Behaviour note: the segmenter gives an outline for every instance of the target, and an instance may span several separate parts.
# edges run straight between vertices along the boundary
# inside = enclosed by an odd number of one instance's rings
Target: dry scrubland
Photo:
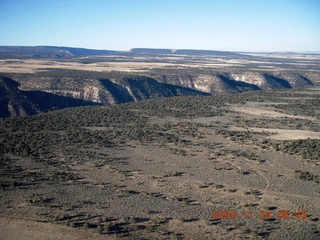
[[[181,239],[318,239],[320,235],[320,154],[319,150],[320,144],[320,87],[313,88],[270,92],[264,91],[209,97],[181,97],[151,100],[105,107],[85,107],[68,109],[27,117],[17,117],[0,120],[1,158],[0,239]],[[214,210],[235,211],[238,218],[213,219]],[[283,210],[290,210],[291,219],[280,219]],[[271,215],[260,215],[269,211]],[[296,215],[301,210],[300,218]]]
[[[280,80],[281,74],[298,74],[296,80],[308,82],[310,87],[271,91],[252,91],[239,94],[208,96],[185,96],[147,100],[110,106],[97,106],[70,108],[31,116],[0,119],[0,239],[208,239],[320,239],[320,86],[316,76],[313,84],[305,76],[312,76],[319,73],[319,55],[275,54],[248,54],[246,58],[207,56],[112,56],[73,58],[57,60],[12,59],[0,60],[0,72],[23,73],[42,72],[52,68],[75,69],[106,72],[119,71],[144,72],[151,74],[183,73],[189,81],[189,73],[207,73],[213,71],[229,72],[230,76],[238,71],[266,71],[279,74],[277,78],[264,77],[265,89],[275,80]],[[25,75],[15,74],[21,78],[21,89],[50,91],[44,85],[41,90],[34,87],[44,79],[26,81]],[[71,85],[77,81],[64,82],[62,77],[56,85]],[[16,91],[12,96],[23,99],[23,91]],[[218,86],[214,85],[212,91],[198,83],[211,94]],[[88,78],[77,82],[91,84]],[[246,74],[249,82],[255,75]],[[8,84],[4,86],[12,92],[17,88],[9,88]],[[303,71],[304,77],[296,72]]]
[[[80,70],[106,72],[114,71],[129,72],[148,72],[153,69],[191,69],[191,71],[197,71],[198,69],[207,70],[215,70],[222,69],[226,72],[226,68],[233,69],[242,69],[260,71],[282,71],[293,70],[314,71],[316,68],[319,72],[319,65],[320,55],[311,55],[288,53],[273,53],[267,54],[259,53],[244,53],[238,56],[209,56],[167,55],[157,55],[153,56],[147,55],[119,55],[80,57],[61,59],[0,59],[0,72],[15,73],[36,73],[34,72],[55,69],[59,69]]]

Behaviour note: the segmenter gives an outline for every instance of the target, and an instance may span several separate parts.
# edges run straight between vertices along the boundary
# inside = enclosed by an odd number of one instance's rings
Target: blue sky
[[[125,50],[138,47],[181,49],[199,49],[241,51],[320,51],[320,0],[179,0],[0,0],[0,45],[36,46],[41,45],[80,47],[98,49]]]

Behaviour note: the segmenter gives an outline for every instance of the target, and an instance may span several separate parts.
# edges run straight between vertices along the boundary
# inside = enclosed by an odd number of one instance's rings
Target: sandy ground
[[[5,63],[5,61],[0,61],[0,72],[25,73],[33,73],[39,70],[46,69],[51,69],[55,68],[68,69],[78,70],[95,71],[143,71],[156,67],[160,67],[175,66],[174,64],[166,63],[157,63],[135,62],[107,62],[87,64],[83,64],[75,62],[61,62],[57,61],[35,60],[21,60],[16,63]]]
[[[143,231],[131,230],[129,239],[138,239],[142,236],[148,239],[177,239],[180,234],[182,239],[239,239],[247,237],[257,238],[266,234],[272,239],[303,239],[315,239],[319,226],[317,219],[320,215],[319,184],[297,180],[295,171],[300,170],[320,173],[320,166],[310,164],[296,156],[287,155],[270,149],[262,150],[249,144],[236,143],[215,134],[214,129],[200,127],[197,132],[204,134],[205,138],[186,137],[194,144],[182,146],[173,143],[164,148],[152,143],[143,145],[133,142],[125,146],[112,149],[96,149],[97,152],[107,154],[112,161],[105,159],[91,159],[79,164],[72,162],[68,166],[70,171],[81,175],[81,181],[45,184],[36,188],[24,189],[2,192],[2,214],[8,216],[11,211],[17,219],[22,215],[40,219],[47,219],[49,223],[2,218],[0,222],[0,235],[5,239],[111,239],[115,234],[105,234],[100,238],[94,230],[87,232],[81,227],[75,229],[55,224],[50,216],[59,213],[69,213],[72,222],[83,221],[80,212],[91,213],[94,223],[99,216],[111,218],[116,223],[125,217],[132,216],[139,220],[124,226],[134,229],[141,227]],[[224,219],[215,223],[208,223],[212,218],[214,210],[237,211],[237,219]],[[28,168],[30,172],[44,168],[28,159],[21,158],[13,164]],[[45,199],[54,199],[49,203],[44,205],[30,204],[28,200],[34,196],[40,196]],[[277,216],[277,212],[288,209],[292,214],[290,221],[281,220]],[[262,209],[270,209],[274,220],[270,221],[260,220]],[[301,208],[309,213],[309,219],[296,219],[296,214]],[[239,154],[243,152],[256,156],[258,160],[251,160]],[[244,217],[244,211],[252,211],[253,217]],[[186,156],[176,155],[177,150],[185,150]],[[158,218],[164,223],[156,224]],[[289,229],[297,229],[297,233]],[[28,167],[34,165],[34,170]],[[59,223],[65,225],[65,220]],[[211,123],[214,118],[209,118]],[[155,231],[150,230],[153,226]]]
[[[65,59],[61,61],[53,59],[48,60],[26,59],[10,59],[0,60],[0,72],[21,73],[33,73],[40,70],[54,68],[96,71],[107,71],[142,72],[147,71],[153,68],[194,68],[223,69],[226,67],[245,68],[248,70],[255,70],[259,71],[264,70],[271,71],[288,70],[282,67],[282,63],[274,62],[270,62],[270,57],[277,58],[291,59],[292,61],[285,63],[297,70],[301,65],[304,71],[318,71],[318,62],[320,58],[320,55],[288,54],[275,53],[273,54],[252,54],[246,53],[242,58],[230,59],[228,57],[206,56],[187,56],[183,55],[169,56],[122,56],[113,55],[94,57],[94,58],[99,60],[98,62],[85,64],[76,61],[81,61],[91,57],[80,57],[77,59],[73,59],[69,62]],[[246,58],[246,55],[260,57],[255,60]],[[305,68],[306,64],[310,69]]]
[[[311,139],[320,139],[320,132],[316,132],[303,130],[290,130],[276,129],[256,128],[249,128],[250,130],[258,132],[265,132],[276,133],[275,135],[271,135],[270,137],[271,139],[280,140],[291,140],[302,139],[306,139],[310,138]]]
[[[315,118],[303,116],[298,116],[282,113],[275,110],[274,108],[270,107],[266,107],[263,105],[259,105],[254,103],[252,104],[251,105],[250,103],[245,106],[234,106],[230,108],[230,109],[234,111],[243,113],[249,115],[260,116],[264,117],[277,118],[286,118],[284,117],[290,118],[294,118],[305,119],[314,120]]]
[[[219,68],[228,66],[241,65],[241,61],[234,62],[230,63],[223,63],[217,62],[211,63],[197,64],[190,62],[189,64],[173,63],[170,62],[171,59],[168,59],[168,62],[156,62],[154,63],[148,62],[138,59],[136,61],[120,62],[116,62],[110,61],[86,64],[84,64],[77,62],[58,61],[50,60],[38,60],[30,59],[28,60],[11,60],[13,61],[0,60],[0,72],[19,73],[34,73],[39,70],[59,68],[64,69],[80,70],[93,71],[108,71],[137,72],[141,72],[148,71],[153,68],[198,68],[202,67],[211,68]]]
[[[58,239],[63,240],[95,239],[93,240],[112,239],[117,239],[109,235],[108,239],[92,232],[83,230],[75,229],[71,229],[65,226],[61,226],[54,224],[38,222],[27,220],[19,220],[0,217],[0,239],[3,240],[54,240]]]

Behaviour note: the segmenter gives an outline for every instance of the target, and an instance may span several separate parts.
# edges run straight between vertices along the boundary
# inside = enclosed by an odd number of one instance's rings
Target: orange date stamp
[[[254,212],[254,211],[250,209],[251,210],[244,209],[243,211],[229,210],[213,210],[212,212],[213,214],[212,219],[216,220],[218,219],[222,220],[223,219],[228,219],[232,220],[239,219],[259,219],[263,220],[274,219],[284,220],[295,219],[307,219],[308,217],[307,211],[302,209],[302,210],[295,211],[295,212],[287,210],[279,210],[276,212],[271,212],[271,210],[265,210],[261,209],[260,212]]]

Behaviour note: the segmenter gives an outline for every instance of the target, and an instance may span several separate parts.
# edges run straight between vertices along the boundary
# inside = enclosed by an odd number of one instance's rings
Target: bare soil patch
[[[291,130],[277,129],[257,128],[250,128],[250,130],[258,132],[266,132],[275,133],[275,134],[270,136],[271,139],[280,140],[286,140],[305,139],[309,139],[307,138],[316,139],[320,139],[320,132],[316,132],[303,130]]]

